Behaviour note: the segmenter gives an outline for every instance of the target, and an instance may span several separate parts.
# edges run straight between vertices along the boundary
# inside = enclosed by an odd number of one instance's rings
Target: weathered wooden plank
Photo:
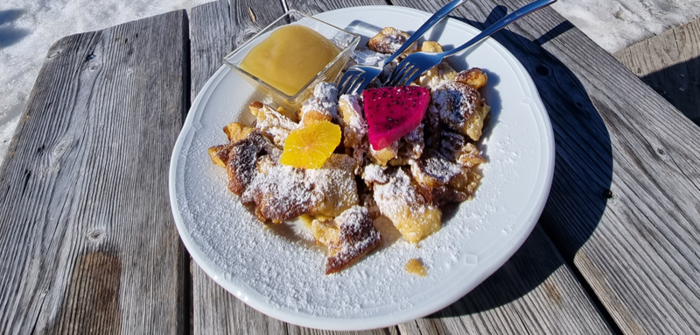
[[[541,220],[542,225],[557,247],[586,281],[621,330],[626,333],[690,333],[700,328],[700,314],[695,306],[700,305],[700,288],[695,281],[699,276],[700,260],[696,251],[700,235],[700,166],[700,129],[572,25],[551,9],[544,9],[517,22],[493,36],[518,57],[533,78],[546,105],[554,127],[557,150],[555,175],[551,194]],[[504,15],[504,10],[488,0],[477,0],[466,4],[458,12],[469,22],[482,29]],[[526,4],[526,0],[502,1],[511,11]],[[418,6],[429,6],[416,1],[410,1]]]
[[[677,108],[685,115],[696,123],[700,125],[700,19],[685,25],[671,29],[660,35],[648,39],[613,54],[617,59]]]
[[[324,1],[302,0],[284,0],[288,5],[289,9],[296,9],[310,15],[313,15],[327,11],[344,8],[360,6],[381,5],[387,5],[387,2],[383,0],[332,0]]]
[[[506,264],[474,290],[457,302],[430,316],[399,325],[402,334],[602,334],[611,333],[607,325],[565,262],[539,225],[538,225],[523,245]]]
[[[192,8],[190,15],[190,66],[191,88],[191,102],[195,99],[197,94],[206,83],[209,78],[223,65],[222,61],[223,57],[234,49],[234,44],[231,38],[233,35],[233,24],[230,17],[228,0],[219,0]]]
[[[3,261],[0,282],[0,333],[180,333],[184,331],[183,305],[184,253],[171,215],[168,194],[169,157],[180,129],[184,110],[184,68],[187,19],[184,11],[178,11],[98,31],[65,37],[52,47],[38,78],[0,175],[0,257]]]
[[[285,13],[283,2],[262,2],[254,0],[231,0],[229,8],[230,17],[232,21],[233,31],[233,35],[232,39],[234,47],[240,45],[261,30]]]

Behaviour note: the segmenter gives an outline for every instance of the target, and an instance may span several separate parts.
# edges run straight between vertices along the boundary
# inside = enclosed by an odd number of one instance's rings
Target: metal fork
[[[376,66],[365,65],[361,66],[356,65],[347,70],[342,79],[338,82],[338,86],[340,95],[345,94],[355,94],[361,92],[377,77],[381,74],[384,66],[400,55],[417,40],[424,35],[426,31],[441,20],[448,14],[457,7],[462,4],[465,0],[453,0],[435,13],[393,54]]]
[[[387,86],[403,86],[412,82],[426,71],[439,64],[443,58],[453,55],[477,43],[493,34],[509,24],[537,10],[547,6],[558,0],[538,0],[522,7],[504,17],[482,32],[464,44],[454,49],[440,53],[432,53],[420,52],[414,53],[408,56],[400,63],[387,80]]]

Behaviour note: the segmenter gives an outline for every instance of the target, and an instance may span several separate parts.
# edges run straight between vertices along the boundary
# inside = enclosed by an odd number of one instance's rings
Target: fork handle
[[[479,42],[500,30],[507,25],[533,12],[549,5],[557,1],[558,0],[538,0],[522,7],[502,18],[473,38],[464,44],[456,48],[439,54],[440,56],[445,57],[452,55],[465,49]]]
[[[389,63],[404,52],[408,48],[417,40],[425,34],[429,29],[440,21],[452,11],[457,7],[461,5],[465,0],[453,0],[435,13],[420,27],[418,29],[396,52],[387,58],[384,62],[385,65]]]

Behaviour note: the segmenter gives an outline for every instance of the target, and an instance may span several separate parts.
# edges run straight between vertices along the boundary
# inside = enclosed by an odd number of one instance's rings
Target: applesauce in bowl
[[[360,40],[359,36],[292,9],[224,58],[224,62],[260,92],[269,97],[277,104],[291,110],[297,110],[311,94],[315,85],[322,81],[331,82],[335,81]]]
[[[288,95],[294,95],[307,83],[312,79],[342,51],[327,38],[308,27],[301,25],[293,24],[278,28],[266,39],[252,49],[240,64],[240,68],[255,76]]]

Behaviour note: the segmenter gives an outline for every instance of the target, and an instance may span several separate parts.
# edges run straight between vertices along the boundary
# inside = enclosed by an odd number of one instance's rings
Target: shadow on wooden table
[[[676,64],[646,75],[640,78],[643,82],[651,87],[673,105],[698,126],[700,126],[700,86],[699,79],[695,73],[700,74],[700,57],[696,57],[687,61]]]
[[[606,126],[595,107],[602,105],[590,100],[583,85],[565,65],[541,46],[572,28],[570,22],[566,21],[540,37],[528,38],[504,29],[493,37],[519,59],[534,81],[552,122],[556,145],[556,164],[551,193],[538,226],[525,243],[508,262],[474,290],[452,305],[430,316],[436,318],[474,314],[502,306],[520,298],[542,285],[546,296],[556,304],[563,298],[547,279],[556,271],[569,271],[562,265],[572,262],[574,256],[595,230],[605,210],[607,200],[614,196],[610,190],[612,175],[612,154],[610,138]],[[482,30],[507,14],[505,7],[499,6],[491,12],[485,23],[456,18]],[[576,231],[564,230],[564,221],[575,221]],[[543,227],[546,234],[540,234]]]

